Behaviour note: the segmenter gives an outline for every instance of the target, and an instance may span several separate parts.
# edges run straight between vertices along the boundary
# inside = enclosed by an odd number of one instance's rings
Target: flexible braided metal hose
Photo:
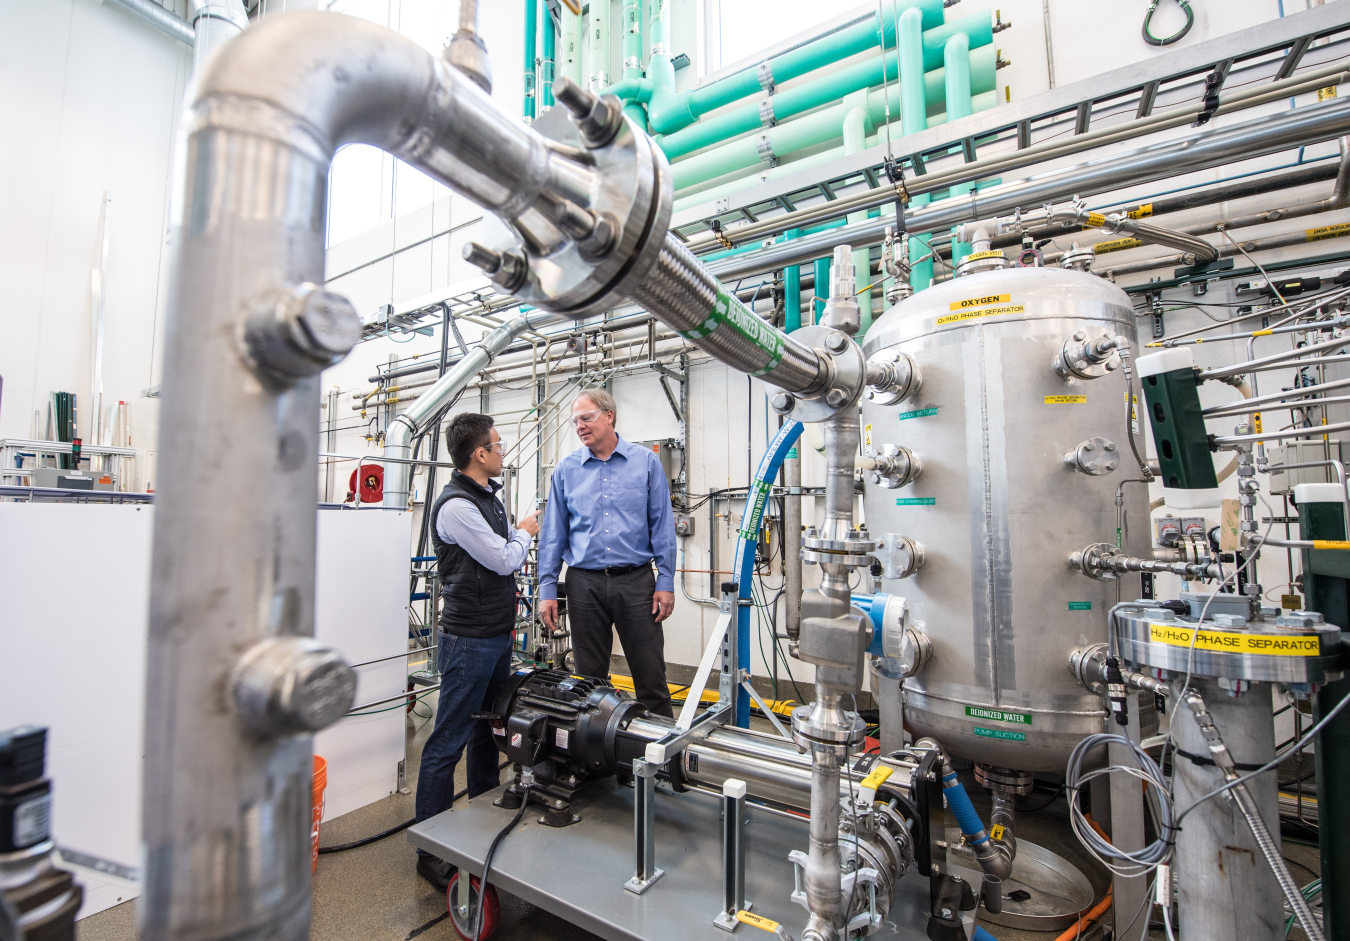
[[[754,375],[790,392],[817,392],[825,386],[826,368],[818,354],[760,318],[723,288],[714,275],[672,234],[667,234],[666,243],[650,275],[634,290],[634,299],[682,336],[734,368]]]

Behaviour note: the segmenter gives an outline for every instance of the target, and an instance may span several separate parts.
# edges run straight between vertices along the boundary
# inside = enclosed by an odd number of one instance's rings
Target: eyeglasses
[[[504,442],[500,441],[490,443],[489,445],[481,446],[481,449],[485,449],[490,451],[494,451],[500,454],[504,455],[506,450]]]
[[[584,423],[588,425],[596,421],[603,412],[603,410],[595,410],[573,415],[568,420],[575,426]]]

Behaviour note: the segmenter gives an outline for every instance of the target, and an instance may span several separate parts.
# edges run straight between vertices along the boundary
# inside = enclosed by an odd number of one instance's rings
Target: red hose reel
[[[360,476],[360,499],[362,503],[380,503],[383,498],[384,469],[381,465],[371,464],[366,464],[351,473],[349,480],[346,502],[352,502],[354,493],[357,487],[358,475]]]

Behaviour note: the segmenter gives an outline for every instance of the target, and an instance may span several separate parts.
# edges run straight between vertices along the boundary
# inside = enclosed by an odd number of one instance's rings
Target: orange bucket
[[[316,755],[313,759],[312,798],[312,818],[311,833],[312,873],[316,872],[319,853],[320,827],[325,805],[325,793],[327,776],[325,759]]]

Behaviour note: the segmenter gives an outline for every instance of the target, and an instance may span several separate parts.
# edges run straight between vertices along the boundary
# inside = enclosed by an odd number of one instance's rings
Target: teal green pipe
[[[814,260],[813,265],[814,283],[813,292],[814,296],[812,304],[812,323],[817,323],[824,309],[824,299],[829,293],[831,258],[827,257]]]
[[[945,86],[945,97],[948,121],[955,120],[969,115],[973,112],[972,99],[972,85],[970,71],[971,58],[967,35],[958,32],[948,39],[944,48]],[[956,264],[971,253],[971,243],[952,240],[953,251],[952,264]],[[961,183],[950,188],[949,198],[969,193],[973,188],[973,183]]]
[[[866,138],[868,119],[865,94],[849,95],[845,103],[849,108],[843,121],[842,132],[845,154],[849,155],[860,152],[866,148]],[[859,336],[865,335],[872,323],[872,294],[870,286],[870,247],[855,247],[852,252],[852,263],[856,279],[857,299],[860,310],[860,327]],[[847,216],[847,222],[852,223],[866,220],[868,213],[864,210]]]
[[[924,28],[936,30],[943,26],[943,0],[891,0],[883,6],[881,30],[875,16],[768,60],[776,83],[783,83],[815,70],[877,47],[883,40],[888,48],[894,44],[894,26],[897,10],[919,9]],[[622,89],[625,95],[648,104],[648,119],[654,131],[664,134],[677,131],[692,124],[702,115],[752,95],[763,96],[757,67],[750,67],[719,81],[683,92],[638,80]],[[940,65],[942,44],[947,38],[946,34],[934,37],[937,53],[933,60]],[[982,43],[992,43],[992,28],[985,13],[985,31],[990,37]],[[972,48],[982,44],[977,36],[972,36]]]
[[[900,55],[901,99],[902,125],[906,134],[916,133],[927,128],[927,111],[921,83],[924,64],[924,44],[921,18],[906,10],[900,17],[897,45]],[[930,235],[922,235],[910,239],[911,287],[916,292],[932,285],[933,261],[916,262],[920,258],[929,252]],[[911,208],[926,205],[930,196],[924,194],[914,198],[910,203]]]
[[[610,0],[591,0],[587,26],[589,42],[589,74],[587,84],[592,92],[606,92],[611,84],[608,72],[610,22]]]
[[[539,114],[553,106],[554,102],[552,90],[555,76],[556,46],[556,36],[552,18],[544,1],[540,0],[539,23],[542,40],[542,55],[539,78],[540,102]]]
[[[793,265],[784,270],[785,311],[784,328],[786,332],[791,333],[801,327],[801,266]],[[802,230],[798,228],[789,230],[782,235],[779,241],[785,241],[797,238],[802,234]]]
[[[895,82],[897,75],[897,55],[894,51],[845,67],[806,84],[776,93],[771,99],[776,120],[780,122],[790,117],[838,100],[856,91]],[[658,137],[658,142],[669,158],[673,159],[761,127],[759,104],[755,103],[699,122],[675,133]],[[977,63],[969,53],[963,63],[967,86],[975,78],[975,93],[994,91],[996,83],[996,51],[991,44],[980,48]],[[946,97],[945,66],[925,73],[923,84],[927,110],[941,112]],[[966,32],[954,34],[968,41]]]
[[[535,105],[535,86],[537,15],[538,0],[524,0],[525,11],[524,82],[523,114],[525,118],[532,119],[536,116]]]

